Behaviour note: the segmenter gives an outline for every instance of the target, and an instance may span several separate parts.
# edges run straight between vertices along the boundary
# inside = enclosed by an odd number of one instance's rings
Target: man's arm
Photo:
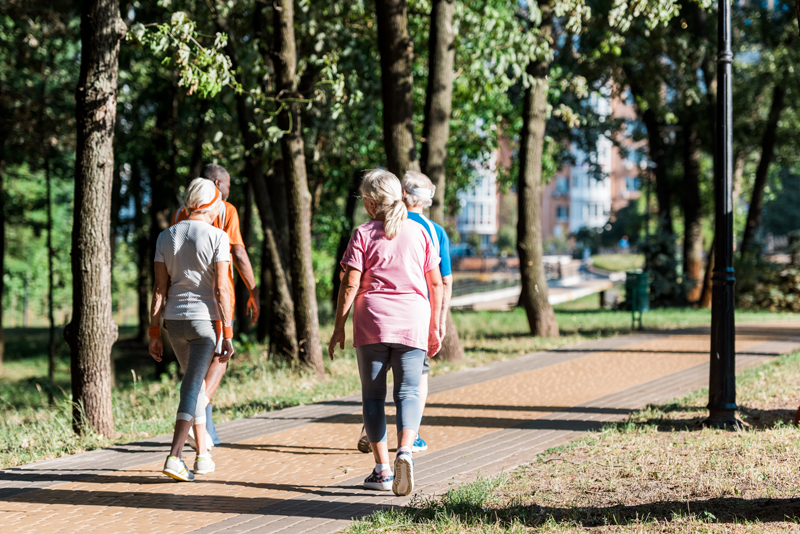
[[[253,271],[246,248],[241,245],[231,245],[231,257],[239,275],[245,283],[250,295],[247,305],[247,310],[251,315],[251,324],[255,325],[260,313],[260,303],[259,294]]]
[[[453,275],[442,276],[443,290],[442,306],[440,324],[440,336],[443,341],[446,334],[447,320],[447,314],[449,313],[450,303],[453,287]]]

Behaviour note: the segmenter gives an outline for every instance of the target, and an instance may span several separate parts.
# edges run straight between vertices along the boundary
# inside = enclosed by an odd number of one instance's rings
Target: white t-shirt
[[[221,319],[215,295],[215,263],[230,261],[230,251],[229,238],[225,232],[205,222],[185,220],[170,227],[159,235],[156,246],[155,261],[164,263],[170,276],[171,282],[163,318],[171,320],[217,320]]]

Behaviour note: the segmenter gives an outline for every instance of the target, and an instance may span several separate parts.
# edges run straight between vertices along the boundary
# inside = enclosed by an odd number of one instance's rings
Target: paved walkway
[[[362,489],[360,483],[373,466],[371,456],[358,453],[354,447],[361,426],[359,394],[311,405],[292,408],[218,425],[225,445],[214,450],[217,471],[193,484],[177,484],[159,475],[168,446],[167,436],[0,472],[0,522],[2,533],[242,533],[246,532],[329,533],[345,528],[350,520],[387,506],[403,505],[411,499]],[[538,453],[600,427],[606,422],[623,419],[633,410],[687,393],[707,383],[709,343],[707,327],[612,338],[530,355],[432,378],[422,432],[431,450],[416,455],[417,494],[428,495],[445,491],[450,483],[473,479],[477,473],[494,474],[532,460]],[[800,348],[800,323],[739,325],[737,368],[742,369]]]

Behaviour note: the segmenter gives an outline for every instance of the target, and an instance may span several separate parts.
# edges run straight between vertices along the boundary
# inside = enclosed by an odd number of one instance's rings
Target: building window
[[[626,177],[625,182],[627,191],[639,191],[641,188],[641,179],[634,177]]]
[[[563,177],[558,177],[556,184],[556,191],[561,194],[567,194],[569,189],[569,182],[567,178]]]
[[[596,218],[599,214],[599,206],[600,205],[596,204],[594,206],[594,215]]]
[[[566,206],[557,206],[556,209],[556,219],[560,221],[567,220],[568,218],[568,207]]]

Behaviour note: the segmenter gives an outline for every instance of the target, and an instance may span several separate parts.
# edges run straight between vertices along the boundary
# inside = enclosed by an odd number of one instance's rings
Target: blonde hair
[[[184,205],[187,210],[191,212],[204,213],[212,211],[218,207],[222,201],[216,186],[212,181],[205,178],[196,178],[187,186],[184,196]],[[201,210],[200,206],[205,206]]]
[[[384,231],[387,238],[392,239],[399,234],[407,217],[407,210],[403,200],[402,186],[399,179],[391,172],[379,169],[366,172],[361,185],[361,192],[363,196],[372,199],[377,205],[375,217],[384,219]]]
[[[407,171],[402,181],[402,186],[406,193],[405,200],[405,204],[409,207],[416,207],[427,208],[432,205],[433,196],[436,188],[430,179],[425,174],[415,171]],[[430,191],[429,196],[426,192]]]

